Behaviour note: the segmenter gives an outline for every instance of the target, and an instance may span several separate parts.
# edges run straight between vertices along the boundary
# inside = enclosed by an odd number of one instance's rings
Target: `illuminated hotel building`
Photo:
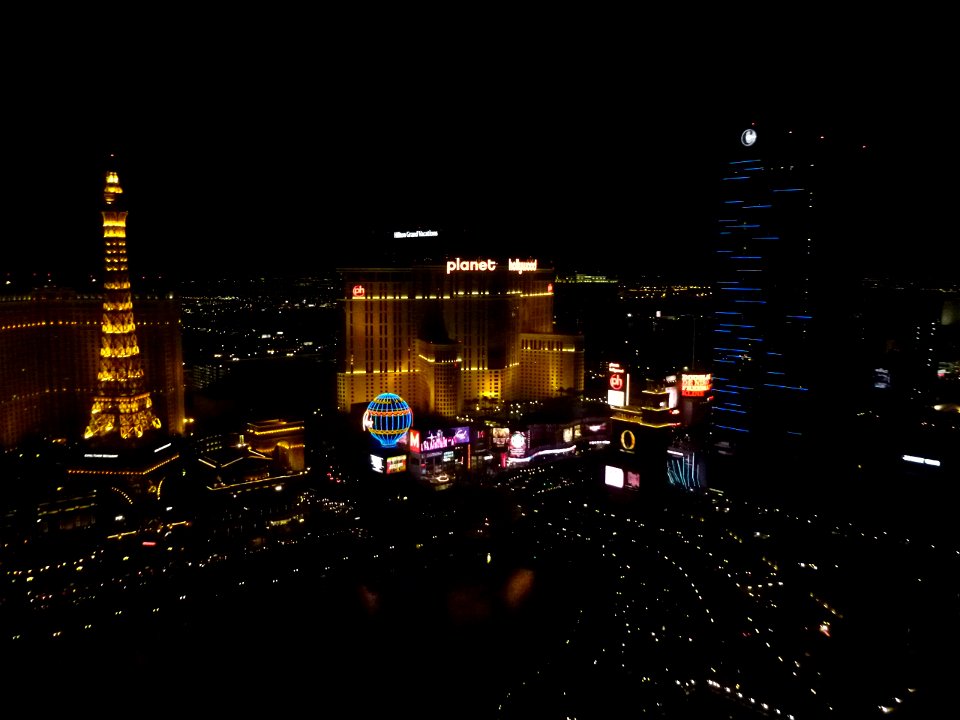
[[[523,400],[539,400],[583,390],[583,353],[582,336],[553,333],[553,270],[537,267],[535,260],[466,259],[452,258],[443,265],[428,265],[405,268],[352,268],[340,270],[343,282],[344,339],[337,378],[338,410],[348,412],[357,403],[366,403],[382,392],[395,392],[417,410],[453,418],[467,405],[486,401],[496,403]]]
[[[852,333],[845,332],[852,275],[846,265],[854,259],[850,249],[861,241],[864,219],[859,211],[869,187],[864,174],[869,156],[866,147],[829,133],[755,123],[743,125],[725,136],[723,147],[727,158],[721,170],[716,239],[713,249],[714,307],[711,335],[714,403],[711,410],[710,443],[721,455],[735,455],[749,445],[758,450],[801,449],[822,427],[831,423],[828,391],[836,393]]]

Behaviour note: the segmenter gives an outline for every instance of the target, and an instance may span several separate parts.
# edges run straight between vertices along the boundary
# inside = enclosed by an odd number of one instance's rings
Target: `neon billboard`
[[[470,443],[470,428],[465,426],[452,428],[431,430],[422,433],[417,430],[411,430],[409,434],[409,447],[411,452],[422,453]]]
[[[681,395],[687,397],[699,397],[705,395],[712,387],[712,374],[683,374],[681,378]]]
[[[628,405],[630,400],[629,387],[629,375],[624,367],[618,363],[608,363],[608,397],[607,401],[610,406],[617,407]]]

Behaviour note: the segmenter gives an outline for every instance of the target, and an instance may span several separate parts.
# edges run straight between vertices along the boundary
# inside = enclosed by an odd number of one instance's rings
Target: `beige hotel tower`
[[[367,403],[383,391],[401,395],[416,411],[454,418],[465,408],[488,403],[547,399],[583,389],[584,373],[582,336],[553,333],[553,270],[539,267],[536,260],[455,257],[440,265],[424,265],[405,268],[341,268],[344,339],[337,374],[337,409],[346,413],[357,403]]]

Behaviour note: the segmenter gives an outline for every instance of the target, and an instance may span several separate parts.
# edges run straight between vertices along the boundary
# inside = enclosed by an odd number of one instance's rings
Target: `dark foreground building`
[[[729,131],[722,148],[726,157],[720,170],[714,250],[714,303],[712,335],[712,365],[715,397],[710,428],[710,447],[718,457],[765,463],[770,459],[800,458],[829,439],[838,413],[832,405],[853,352],[852,313],[859,278],[855,274],[857,249],[866,243],[871,162],[870,150],[855,139],[800,125],[748,122]]]

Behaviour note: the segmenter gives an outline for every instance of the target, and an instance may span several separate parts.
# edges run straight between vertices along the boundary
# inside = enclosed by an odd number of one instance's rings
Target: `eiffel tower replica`
[[[85,439],[118,436],[122,442],[141,438],[149,429],[160,429],[161,423],[153,411],[149,392],[144,390],[144,373],[137,339],[129,277],[126,244],[126,210],[122,209],[122,190],[117,173],[110,170],[106,175],[104,195],[105,207],[102,211],[105,249],[105,280],[103,286],[103,310],[101,328],[101,343],[98,368],[97,389],[93,402],[90,421],[84,434]]]
[[[126,225],[127,213],[117,172],[112,169],[106,172],[102,215],[105,258],[101,331],[96,388],[92,403],[89,422],[85,430],[82,457],[68,473],[83,476],[100,487],[113,491],[130,504],[146,497],[158,497],[162,480],[178,456],[169,439],[161,430],[161,423],[153,409],[150,393],[146,388],[143,365],[136,333],[126,246]]]

